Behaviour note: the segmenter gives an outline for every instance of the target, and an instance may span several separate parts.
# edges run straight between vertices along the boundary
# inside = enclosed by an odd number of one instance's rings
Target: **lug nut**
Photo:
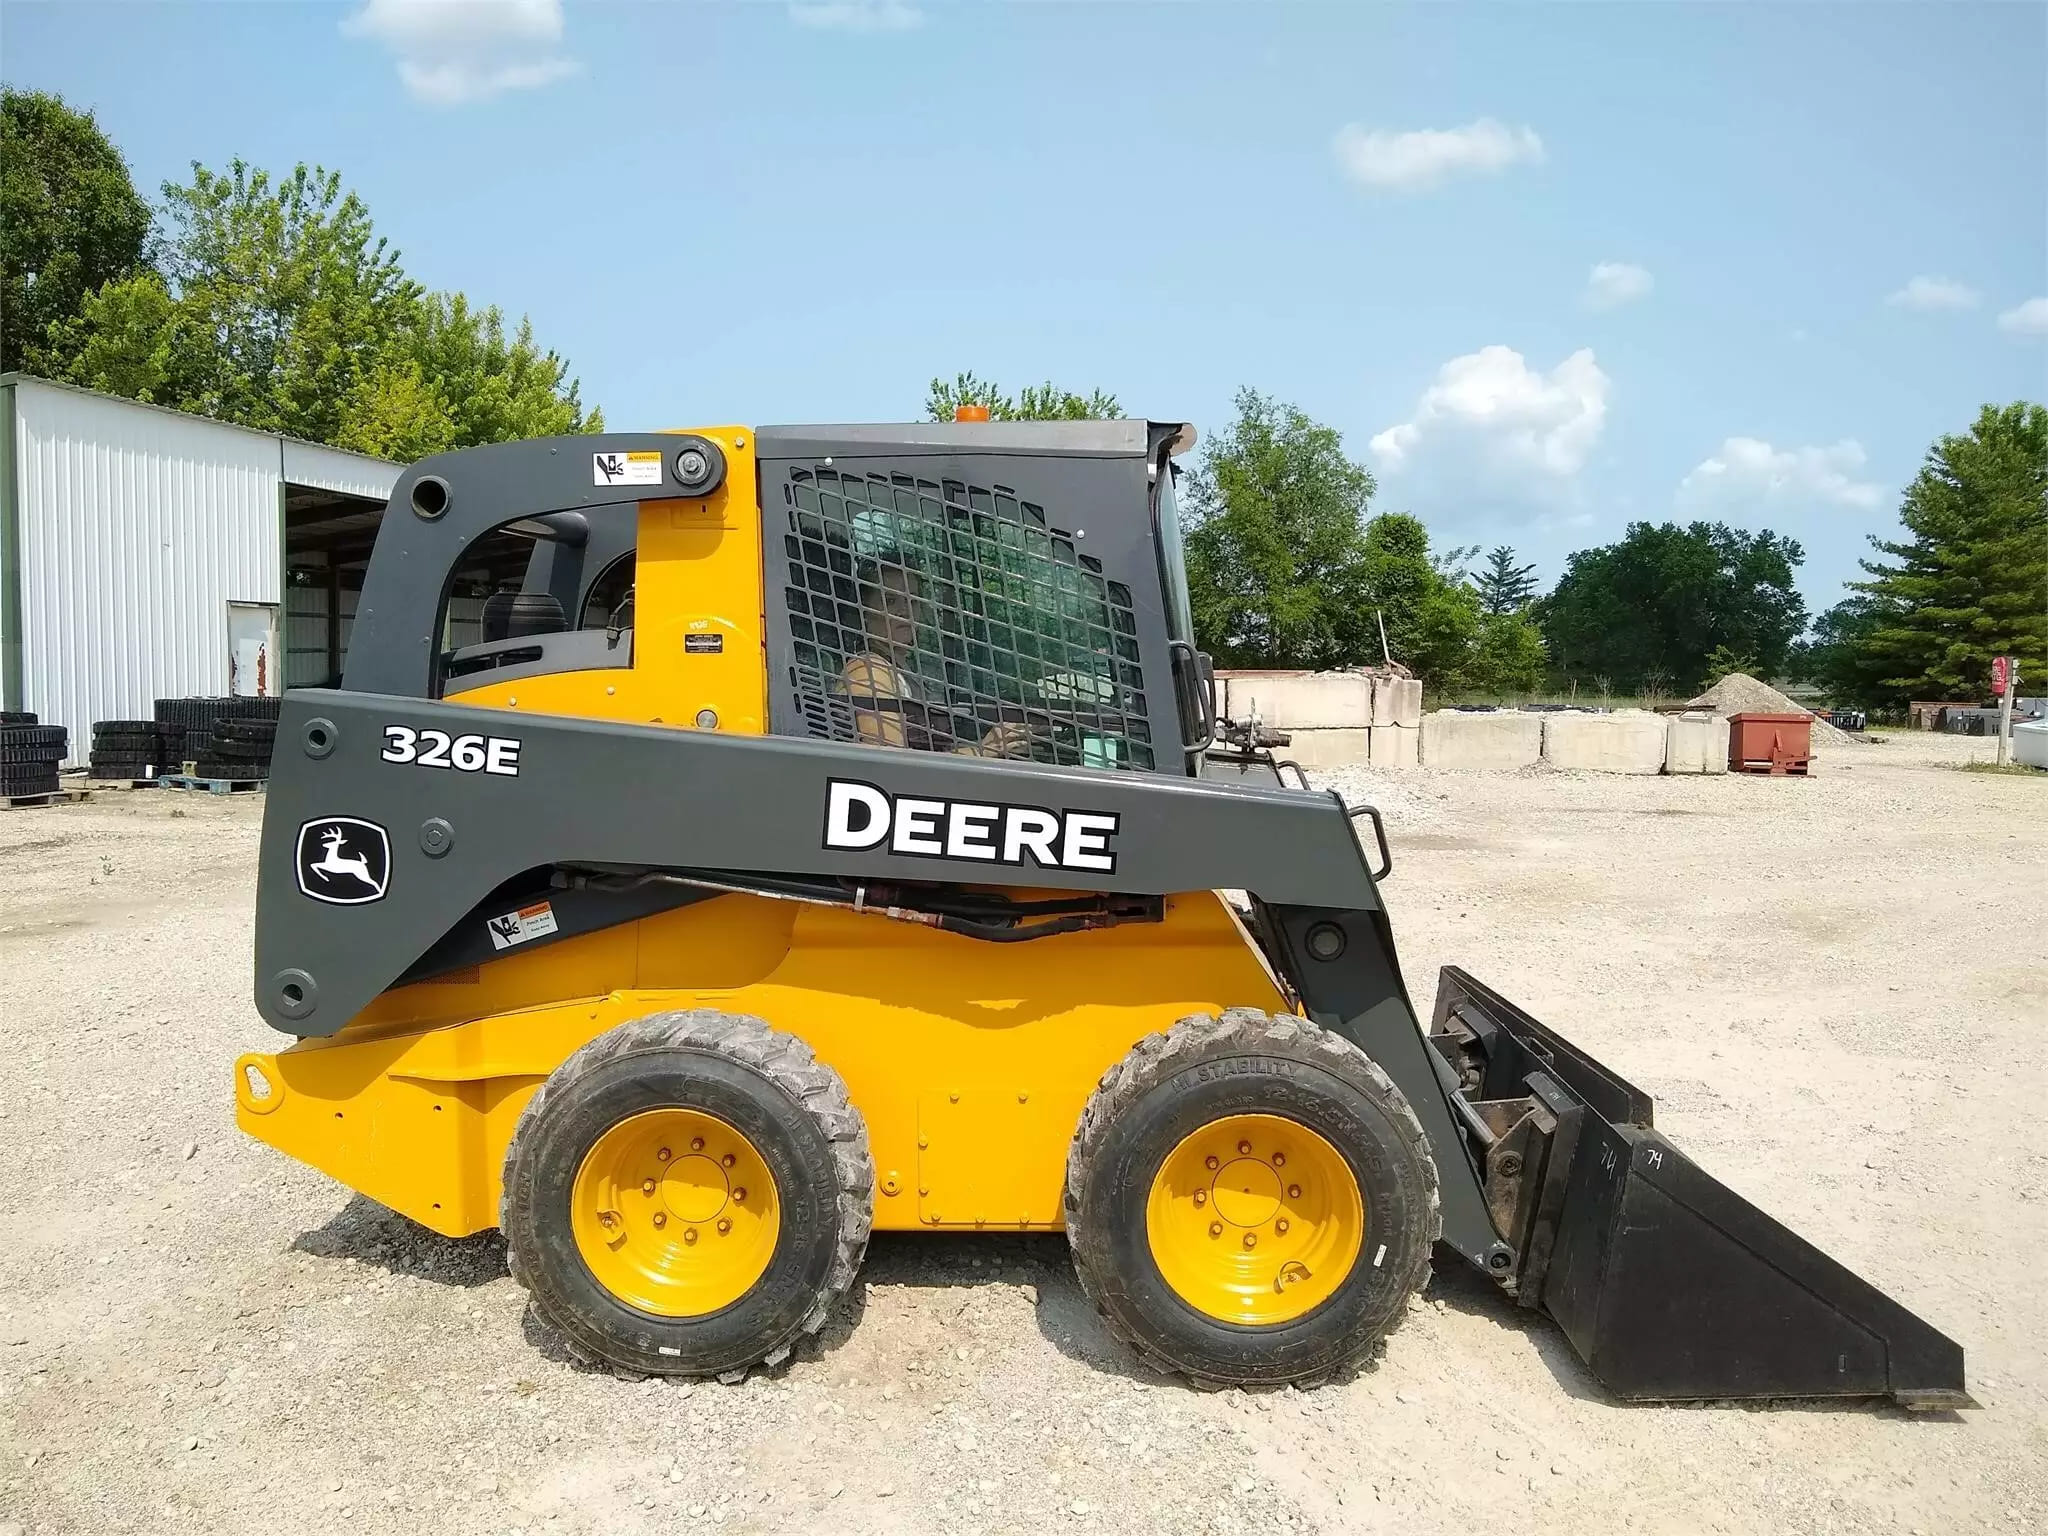
[[[1220,1166],[1220,1159],[1213,1155],[1205,1158],[1205,1167],[1212,1171],[1217,1170]]]
[[[747,1191],[745,1186],[737,1187],[732,1190],[732,1197],[735,1202],[743,1202],[747,1196]]]
[[[1275,1222],[1275,1227],[1276,1233],[1283,1234],[1289,1230],[1289,1224],[1287,1220],[1283,1218]]]
[[[698,1234],[694,1228],[688,1228],[684,1234],[684,1242],[687,1244],[694,1244],[697,1240]]]
[[[728,1153],[723,1155],[720,1161],[722,1166],[729,1169],[734,1166],[736,1162],[736,1158],[734,1154]]]
[[[1257,1243],[1257,1235],[1254,1233],[1246,1233],[1243,1240],[1243,1246],[1247,1249],[1251,1249],[1255,1247]]]
[[[1237,1150],[1240,1155],[1249,1155],[1252,1150],[1252,1144],[1247,1140],[1241,1140],[1237,1145]]]
[[[1302,1192],[1301,1188],[1298,1184],[1288,1186],[1288,1197],[1291,1199],[1300,1199]]]
[[[1206,1203],[1207,1193],[1205,1190],[1197,1189],[1193,1195],[1193,1201],[1196,1206],[1201,1206]]]
[[[616,1211],[606,1210],[599,1214],[599,1224],[608,1229],[614,1228],[618,1225],[620,1218]]]
[[[670,1149],[665,1147],[658,1150],[657,1155],[658,1161],[664,1162],[669,1161],[672,1155]]]
[[[729,1219],[721,1218],[717,1223],[717,1230],[721,1235],[728,1234],[731,1228],[731,1223]]]
[[[667,1220],[666,1213],[656,1212],[652,1218],[654,1226],[658,1228],[665,1227]]]
[[[1212,1238],[1221,1236],[1223,1231],[1223,1226],[1221,1222],[1212,1222],[1209,1229],[1210,1234]]]
[[[690,1143],[692,1152],[701,1152],[704,1147],[704,1139],[701,1137],[694,1137]]]
[[[1286,1162],[1286,1158],[1284,1154],[1276,1151],[1272,1158],[1272,1162],[1275,1167],[1280,1167],[1284,1166]]]
[[[655,1192],[657,1185],[654,1179],[650,1178],[643,1181],[642,1186],[643,1193],[650,1196]]]

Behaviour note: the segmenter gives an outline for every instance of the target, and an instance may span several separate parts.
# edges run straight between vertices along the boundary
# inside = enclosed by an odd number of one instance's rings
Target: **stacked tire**
[[[59,790],[59,767],[68,751],[68,730],[62,726],[41,726],[33,713],[7,712],[0,727],[0,799],[53,794]]]
[[[273,750],[277,721],[273,718],[223,718],[214,723],[206,746],[195,763],[194,774],[202,778],[248,781],[267,778]]]
[[[266,778],[281,700],[276,698],[227,696],[157,699],[154,712],[169,772],[183,772],[183,763],[192,762],[198,777],[244,780]],[[233,731],[221,732],[222,725],[233,725]]]
[[[164,748],[162,732],[154,720],[108,720],[94,723],[93,742],[89,760],[89,777],[100,780],[138,781],[175,771]]]

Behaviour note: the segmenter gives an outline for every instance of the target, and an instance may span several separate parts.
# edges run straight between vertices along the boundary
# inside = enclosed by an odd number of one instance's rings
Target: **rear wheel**
[[[513,1275],[531,1293],[536,1313],[582,1357],[637,1373],[736,1376],[757,1363],[778,1364],[802,1337],[816,1333],[855,1278],[872,1221],[872,1168],[864,1127],[839,1078],[799,1041],[752,1017],[695,1010],[654,1015],[619,1026],[568,1057],[528,1103],[507,1153],[501,1218]]]
[[[1203,1381],[1243,1385],[1317,1381],[1355,1365],[1391,1330],[1422,1283],[1440,1226],[1435,1167],[1412,1109],[1384,1073],[1353,1044],[1301,1018],[1234,1009],[1218,1017],[1196,1016],[1139,1043],[1104,1079],[1084,1112],[1069,1155],[1065,1217],[1080,1282],[1116,1334],[1161,1366]]]

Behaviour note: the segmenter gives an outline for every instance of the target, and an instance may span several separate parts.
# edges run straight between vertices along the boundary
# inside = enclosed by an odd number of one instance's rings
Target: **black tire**
[[[0,727],[0,750],[16,750],[55,747],[62,749],[68,741],[68,730],[62,726],[16,725]]]
[[[39,769],[61,763],[66,751],[60,746],[44,747],[0,747],[0,771]]]
[[[267,778],[267,764],[209,758],[203,758],[194,763],[193,777],[244,782]]]
[[[221,760],[267,763],[273,754],[272,742],[252,742],[222,738],[217,733],[209,744],[209,756]]]
[[[1421,1289],[1441,1226],[1436,1169],[1423,1132],[1408,1102],[1382,1070],[1351,1042],[1299,1017],[1234,1008],[1217,1017],[1198,1014],[1141,1041],[1105,1076],[1085,1109],[1069,1151],[1065,1220],[1079,1281],[1114,1335],[1158,1367],[1208,1385],[1307,1385],[1348,1372],[1362,1362],[1404,1315],[1410,1296]],[[1313,1129],[1344,1159],[1363,1198],[1366,1229],[1349,1273],[1326,1299],[1297,1319],[1251,1327],[1214,1318],[1188,1304],[1166,1283],[1147,1241],[1147,1200],[1159,1167],[1184,1138],[1216,1119],[1245,1114],[1278,1116]]]
[[[275,739],[277,725],[274,720],[222,719],[213,726],[213,736],[216,741],[268,743]]]
[[[132,734],[153,735],[158,727],[154,720],[107,720],[94,723],[93,730],[95,737],[105,734],[134,735]]]
[[[0,798],[13,798],[56,793],[61,787],[58,773],[52,769],[46,773],[30,775],[12,775],[0,777]]]
[[[836,1072],[816,1060],[806,1044],[753,1017],[704,1009],[656,1014],[620,1025],[571,1054],[536,1092],[519,1119],[505,1162],[501,1218],[512,1276],[530,1293],[535,1313],[581,1358],[636,1374],[710,1375],[736,1381],[754,1364],[778,1365],[802,1338],[816,1334],[854,1280],[867,1246],[873,1210],[873,1166],[864,1123]],[[571,1224],[571,1191],[584,1155],[606,1130],[647,1109],[691,1108],[721,1118],[749,1140],[772,1171],[781,1205],[780,1231],[768,1266],[745,1294],[716,1312],[689,1318],[660,1317],[620,1301],[597,1280],[579,1252]]]
[[[19,711],[0,711],[0,727],[11,727],[37,724],[39,718],[35,712]]]

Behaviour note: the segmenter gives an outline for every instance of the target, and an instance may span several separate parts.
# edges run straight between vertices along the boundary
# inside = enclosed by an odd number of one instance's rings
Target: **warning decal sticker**
[[[502,950],[527,942],[555,934],[559,929],[550,902],[541,902],[489,919],[487,925],[494,948]]]
[[[593,452],[593,484],[601,486],[620,485],[657,485],[663,483],[662,455],[655,451],[638,452]]]

